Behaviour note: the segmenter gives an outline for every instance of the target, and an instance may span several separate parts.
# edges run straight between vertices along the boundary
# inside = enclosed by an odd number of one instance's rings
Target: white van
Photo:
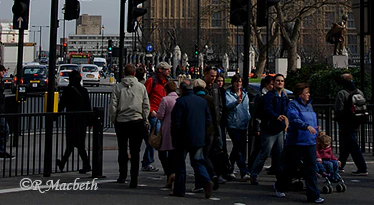
[[[98,66],[100,72],[106,65],[107,67],[107,63],[105,58],[97,57],[95,57],[93,61],[94,64]]]

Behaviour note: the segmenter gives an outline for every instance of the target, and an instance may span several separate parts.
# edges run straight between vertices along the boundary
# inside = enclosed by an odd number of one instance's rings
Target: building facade
[[[102,16],[98,16],[85,14],[82,14],[76,21],[76,34],[81,35],[96,35],[101,34],[102,30]]]

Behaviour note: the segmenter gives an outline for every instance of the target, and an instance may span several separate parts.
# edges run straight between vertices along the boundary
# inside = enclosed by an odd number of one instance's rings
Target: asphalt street
[[[130,189],[127,184],[119,184],[115,182],[118,174],[116,136],[110,129],[105,133],[104,140],[104,164],[103,173],[106,178],[95,179],[94,182],[89,173],[85,174],[80,174],[75,172],[61,173],[55,173],[50,178],[45,178],[40,175],[5,178],[0,178],[0,204],[233,204],[237,205],[246,204],[303,204],[308,203],[305,195],[305,191],[291,191],[286,193],[286,198],[277,198],[272,187],[275,181],[275,176],[267,175],[264,170],[259,177],[259,186],[252,185],[248,182],[231,181],[221,185],[218,191],[214,191],[211,199],[205,199],[203,193],[193,193],[190,191],[194,185],[194,177],[192,167],[187,165],[187,181],[186,185],[187,191],[185,198],[169,196],[170,190],[162,188],[165,184],[166,178],[163,174],[162,168],[156,152],[154,165],[161,170],[157,172],[146,172],[140,171],[139,178],[139,186],[135,189]],[[369,169],[369,176],[351,176],[350,172],[355,170],[355,167],[350,160],[346,167],[346,172],[342,176],[347,186],[347,191],[343,193],[338,193],[335,188],[332,194],[321,194],[327,204],[374,204],[373,192],[374,188],[374,157],[370,154],[365,154]],[[95,189],[93,190],[57,190],[47,185],[52,184],[59,184],[61,189],[66,188],[69,182],[72,188],[76,180],[75,186],[79,185],[84,189]],[[40,190],[23,190],[20,184],[27,185],[24,181],[31,183],[39,183]],[[320,179],[319,186],[321,190],[324,185],[324,180]],[[266,161],[266,166],[270,166],[270,159]],[[229,151],[232,143],[228,141]],[[86,184],[90,182],[90,187]],[[144,151],[144,142],[142,149]]]

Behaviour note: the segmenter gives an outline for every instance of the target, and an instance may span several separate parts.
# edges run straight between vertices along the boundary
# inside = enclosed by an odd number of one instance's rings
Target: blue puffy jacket
[[[297,98],[289,103],[287,112],[287,116],[289,120],[289,124],[286,141],[286,145],[293,145],[308,146],[316,144],[316,140],[317,134],[311,134],[306,127],[310,126],[314,127],[317,131],[317,118],[315,113],[311,104],[311,99],[305,105],[302,101],[301,98]]]
[[[227,124],[228,128],[230,128],[244,130],[248,128],[249,121],[251,117],[249,111],[249,98],[247,92],[244,90],[242,90],[242,101],[239,105],[235,102],[239,99],[237,95],[232,89],[228,89],[225,94],[226,100],[226,105],[228,112],[227,120]]]

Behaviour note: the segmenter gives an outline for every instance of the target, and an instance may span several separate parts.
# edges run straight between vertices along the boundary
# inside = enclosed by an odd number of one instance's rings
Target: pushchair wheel
[[[347,186],[344,184],[338,184],[336,187],[337,191],[340,192],[345,192],[347,190]]]
[[[333,190],[332,186],[328,186],[327,185],[323,186],[322,190],[324,194],[331,194]]]

